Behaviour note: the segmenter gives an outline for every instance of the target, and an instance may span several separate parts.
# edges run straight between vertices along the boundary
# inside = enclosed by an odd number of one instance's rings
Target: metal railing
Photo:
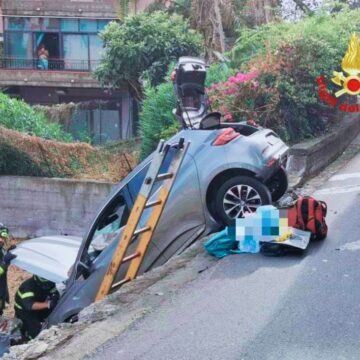
[[[58,59],[50,59],[46,62],[39,59],[32,59],[10,58],[0,58],[0,69],[29,69],[47,71],[81,71],[88,72],[96,70],[101,61],[85,60],[80,60]]]

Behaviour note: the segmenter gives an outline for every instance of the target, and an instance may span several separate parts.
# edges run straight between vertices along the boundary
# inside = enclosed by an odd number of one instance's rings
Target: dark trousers
[[[22,321],[22,325],[21,332],[24,337],[30,340],[34,338],[39,334],[42,329],[42,324],[50,313],[48,310],[34,311],[25,311],[16,309],[15,313],[16,317]]]

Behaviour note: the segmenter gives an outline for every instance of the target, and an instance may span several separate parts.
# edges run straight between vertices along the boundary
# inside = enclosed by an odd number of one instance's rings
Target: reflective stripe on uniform
[[[5,271],[1,265],[0,267],[0,276],[4,274],[5,272]]]
[[[8,238],[8,232],[7,231],[3,231],[0,233],[0,237],[4,238]]]
[[[19,309],[22,310],[22,307],[15,302],[14,301],[14,306]]]
[[[33,297],[35,296],[34,292],[30,292],[22,293],[19,291],[17,293],[21,299],[25,299],[28,298]]]

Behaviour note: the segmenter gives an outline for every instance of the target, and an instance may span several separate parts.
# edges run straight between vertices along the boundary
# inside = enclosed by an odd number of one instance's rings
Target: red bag
[[[327,212],[327,205],[324,201],[317,200],[310,196],[306,196],[302,197],[300,196],[297,200],[294,206],[288,210],[288,220],[289,226],[303,230],[312,232],[312,239],[320,240],[326,238],[328,229],[325,219]]]

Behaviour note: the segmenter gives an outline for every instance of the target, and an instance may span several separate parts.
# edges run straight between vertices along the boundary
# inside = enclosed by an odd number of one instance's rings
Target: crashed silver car
[[[176,254],[181,252],[199,237],[215,231],[241,217],[247,212],[254,212],[261,205],[269,204],[283,195],[287,188],[287,178],[284,168],[286,161],[288,148],[275,132],[249,123],[220,123],[220,114],[203,112],[203,94],[204,79],[203,74],[196,74],[205,70],[205,65],[201,60],[190,58],[180,59],[177,69],[178,75],[182,71],[190,71],[188,79],[199,79],[193,96],[200,97],[199,106],[187,105],[180,100],[180,108],[175,111],[176,116],[182,116],[183,130],[168,140],[167,144],[176,145],[182,137],[191,143],[173,187],[168,201],[142,265],[139,274],[164,263]],[[61,299],[47,320],[49,325],[74,319],[81,310],[93,302],[112,257],[116,246],[145,177],[153,156],[150,155],[113,189],[112,193],[100,209],[96,217],[82,238],[70,236],[52,236],[33,239],[21,244],[13,251],[18,257],[12,263],[23,269],[55,282],[64,284]],[[174,150],[169,151],[161,172],[167,172]],[[146,209],[139,226],[145,226],[151,209]],[[120,269],[116,281],[121,280],[128,265],[124,264]],[[181,88],[176,83],[179,98],[183,98],[185,86]],[[128,254],[134,253],[134,246],[130,246]],[[155,198],[158,188],[155,188],[151,199]],[[180,85],[190,85],[184,81]],[[197,126],[191,126],[197,120]],[[202,119],[196,120],[196,115]]]

